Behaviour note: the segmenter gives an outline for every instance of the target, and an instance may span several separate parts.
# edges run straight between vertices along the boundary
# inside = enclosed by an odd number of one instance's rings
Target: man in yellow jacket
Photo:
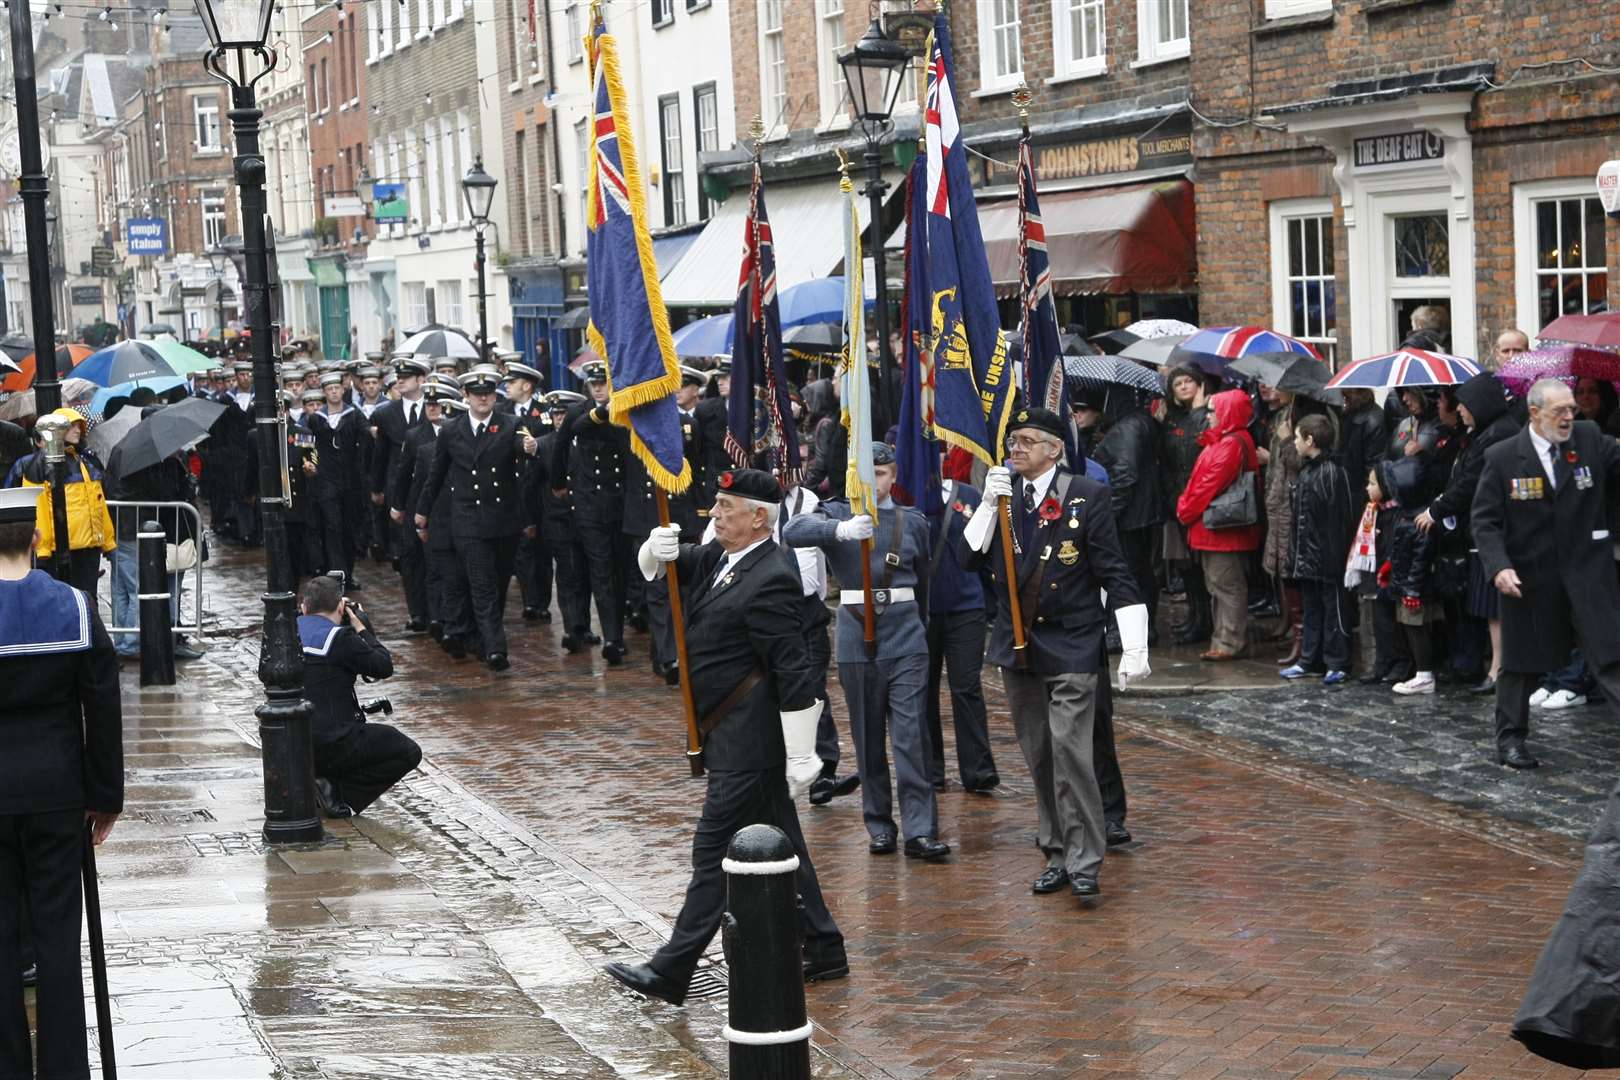
[[[116,537],[102,484],[103,469],[83,444],[89,426],[83,416],[71,409],[61,408],[54,413],[70,422],[67,434],[67,464],[64,490],[67,512],[69,567],[69,583],[84,592],[95,602],[102,555],[116,549]],[[37,553],[42,566],[52,558],[56,545],[51,488],[51,469],[41,448],[17,463],[22,486],[39,486],[47,489],[38,501],[37,526],[40,537]],[[43,440],[36,434],[35,445],[40,448]]]

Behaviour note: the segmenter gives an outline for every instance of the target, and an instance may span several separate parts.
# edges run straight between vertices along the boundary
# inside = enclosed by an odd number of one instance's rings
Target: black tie
[[[417,407],[416,403],[412,402],[408,404],[408,426],[414,426],[417,421]]]
[[[1022,502],[1025,515],[1033,515],[1035,507],[1033,482],[1025,481],[1023,486]]]
[[[485,428],[485,424],[481,420],[475,427],[475,438],[480,438],[484,432]]]

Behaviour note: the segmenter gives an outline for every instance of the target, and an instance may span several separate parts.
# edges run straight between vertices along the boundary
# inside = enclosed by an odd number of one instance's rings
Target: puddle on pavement
[[[264,1017],[348,1017],[367,1016],[508,1017],[539,1016],[538,1007],[517,988],[483,987],[475,989],[442,986],[428,987],[369,987],[314,985],[299,987],[256,987],[246,993],[253,1015]]]

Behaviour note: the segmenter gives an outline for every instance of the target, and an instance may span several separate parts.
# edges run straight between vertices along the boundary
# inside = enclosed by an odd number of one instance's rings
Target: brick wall
[[[536,43],[529,42],[527,17],[522,5],[513,5],[511,18],[501,18],[496,25],[500,74],[494,81],[501,96],[501,135],[506,166],[498,196],[506,199],[510,234],[501,238],[501,249],[515,257],[558,257],[556,197],[551,190],[555,172],[550,115],[545,99],[551,88],[545,77],[545,57],[550,46],[548,19],[537,18]]]
[[[306,90],[304,101],[308,125],[314,213],[317,219],[327,217],[324,201],[327,182],[332,192],[356,192],[360,166],[369,159],[367,68],[364,62],[367,29],[365,5],[349,5],[342,9],[325,7],[302,23],[306,44],[302,59],[305,70],[324,61],[329,65],[332,101],[322,101],[319,113]],[[369,231],[371,226],[364,216],[339,218],[338,244],[359,255],[367,245],[351,241],[357,225]]]
[[[200,253],[205,250],[201,219],[200,195],[205,189],[225,190],[226,235],[239,232],[239,207],[232,175],[227,92],[221,84],[203,74],[194,58],[166,60],[149,67],[146,78],[146,137],[153,149],[154,198],[162,215],[170,218],[170,243],[172,253]],[[213,154],[198,154],[195,148],[196,134],[192,98],[198,94],[214,95],[219,102],[223,150]],[[158,147],[166,148],[166,155],[157,159]],[[164,126],[161,135],[154,126],[159,122]]]

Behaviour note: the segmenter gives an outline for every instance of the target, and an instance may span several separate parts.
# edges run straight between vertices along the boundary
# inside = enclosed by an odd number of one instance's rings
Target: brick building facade
[[[304,87],[303,100],[309,143],[309,171],[314,228],[314,248],[308,260],[318,301],[318,324],[322,354],[339,358],[349,351],[351,326],[358,332],[361,308],[369,308],[369,282],[362,271],[372,228],[359,193],[359,180],[368,156],[369,131],[365,67],[361,58],[367,42],[367,4],[320,8],[302,22],[303,49],[300,61]]]
[[[1594,178],[1600,163],[1614,156],[1620,125],[1620,86],[1609,72],[1614,50],[1600,43],[1612,27],[1601,6],[1572,0],[1452,2],[1448,0],[1343,0],[1339,3],[1202,0],[1190,58],[1196,106],[1215,123],[1196,128],[1201,306],[1205,323],[1261,323],[1316,340],[1345,360],[1398,345],[1416,303],[1438,303],[1451,311],[1451,348],[1466,356],[1486,356],[1500,331],[1517,326],[1532,335],[1557,314],[1602,309],[1617,297],[1610,269],[1617,234],[1595,200]]]

